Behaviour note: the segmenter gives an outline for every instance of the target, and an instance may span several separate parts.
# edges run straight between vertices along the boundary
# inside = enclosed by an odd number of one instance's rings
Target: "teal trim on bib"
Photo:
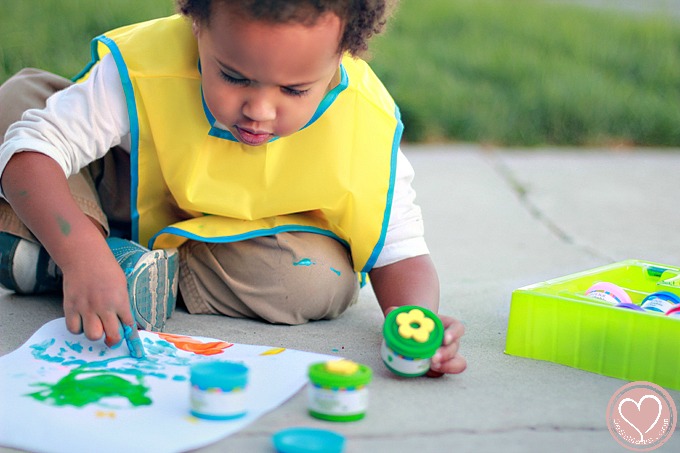
[[[385,209],[380,237],[364,267],[361,272],[368,272],[372,269],[380,254],[384,245],[391,214],[396,176],[397,155],[399,148],[404,127],[402,122],[399,108],[395,104],[395,117],[397,120],[397,126],[395,130],[391,154],[390,176],[389,185],[387,196],[387,201]]]
[[[138,179],[139,125],[139,121],[134,92],[128,70],[123,57],[116,43],[105,35],[101,35],[93,40],[93,44],[96,50],[96,41],[101,42],[109,49],[118,69],[126,100],[130,125],[130,135],[131,139],[130,160],[131,194],[130,192],[131,220],[131,230],[132,240],[138,242],[139,240],[139,213],[137,209],[138,187]]]
[[[150,239],[148,247],[152,249],[155,241],[161,234],[170,234],[192,240],[209,243],[223,243],[236,242],[251,239],[258,237],[269,236],[285,232],[303,232],[319,234],[335,239],[349,250],[349,243],[332,232],[321,228],[302,225],[282,225],[273,228],[256,230],[241,234],[215,237],[204,237],[191,233],[176,227],[170,226],[162,229]]]
[[[341,79],[338,85],[328,92],[324,97],[320,103],[311,119],[300,130],[305,129],[316,121],[333,103],[341,92],[342,92],[349,86],[349,77],[342,63],[340,66]],[[201,89],[201,99],[205,115],[211,127],[208,135],[236,142],[238,141],[230,131],[215,127],[216,119],[209,109],[203,95],[203,91]],[[277,140],[278,136],[269,140],[269,142]],[[201,70],[199,61],[199,74]]]

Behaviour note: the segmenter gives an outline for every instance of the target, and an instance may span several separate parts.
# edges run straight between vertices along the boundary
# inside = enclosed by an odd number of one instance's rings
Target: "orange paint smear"
[[[223,353],[225,349],[226,349],[234,345],[231,343],[220,341],[203,343],[196,339],[189,337],[180,335],[163,333],[156,333],[159,337],[175,345],[179,349],[197,354],[209,356]]]

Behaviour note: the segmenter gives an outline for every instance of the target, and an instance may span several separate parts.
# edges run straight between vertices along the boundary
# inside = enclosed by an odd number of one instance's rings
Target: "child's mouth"
[[[268,141],[273,135],[269,133],[256,132],[245,129],[238,126],[234,126],[238,134],[239,141],[247,145],[252,146],[257,146],[262,144]]]

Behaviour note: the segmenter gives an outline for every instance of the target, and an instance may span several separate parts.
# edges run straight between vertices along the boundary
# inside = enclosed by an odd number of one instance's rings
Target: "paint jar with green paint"
[[[348,360],[342,359],[312,364],[309,369],[308,402],[308,410],[310,415],[316,418],[332,421],[354,421],[364,418],[368,405],[368,385],[372,378],[372,371],[370,367]]]
[[[426,308],[415,306],[403,306],[392,311],[387,315],[383,328],[383,342],[381,348],[381,356],[385,365],[395,374],[405,377],[415,377],[423,375],[429,370],[432,356],[436,353],[437,349],[441,346],[444,334],[443,324],[437,315]]]
[[[247,412],[247,401],[246,390],[248,378],[248,368],[243,364],[225,361],[209,361],[195,364],[191,366],[191,375],[190,379],[191,385],[190,402],[192,415],[199,418],[213,420],[228,420],[243,417]]]

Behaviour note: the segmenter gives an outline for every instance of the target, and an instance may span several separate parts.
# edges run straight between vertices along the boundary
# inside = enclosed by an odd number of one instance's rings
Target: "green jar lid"
[[[372,375],[372,371],[370,367],[347,360],[342,359],[324,362],[315,363],[309,366],[309,378],[312,383],[321,387],[336,388],[358,387],[366,385],[371,381]]]
[[[398,354],[409,358],[420,359],[431,358],[442,343],[444,332],[443,324],[437,315],[430,310],[419,306],[402,306],[390,312],[386,317],[383,328],[383,335],[388,347]]]

